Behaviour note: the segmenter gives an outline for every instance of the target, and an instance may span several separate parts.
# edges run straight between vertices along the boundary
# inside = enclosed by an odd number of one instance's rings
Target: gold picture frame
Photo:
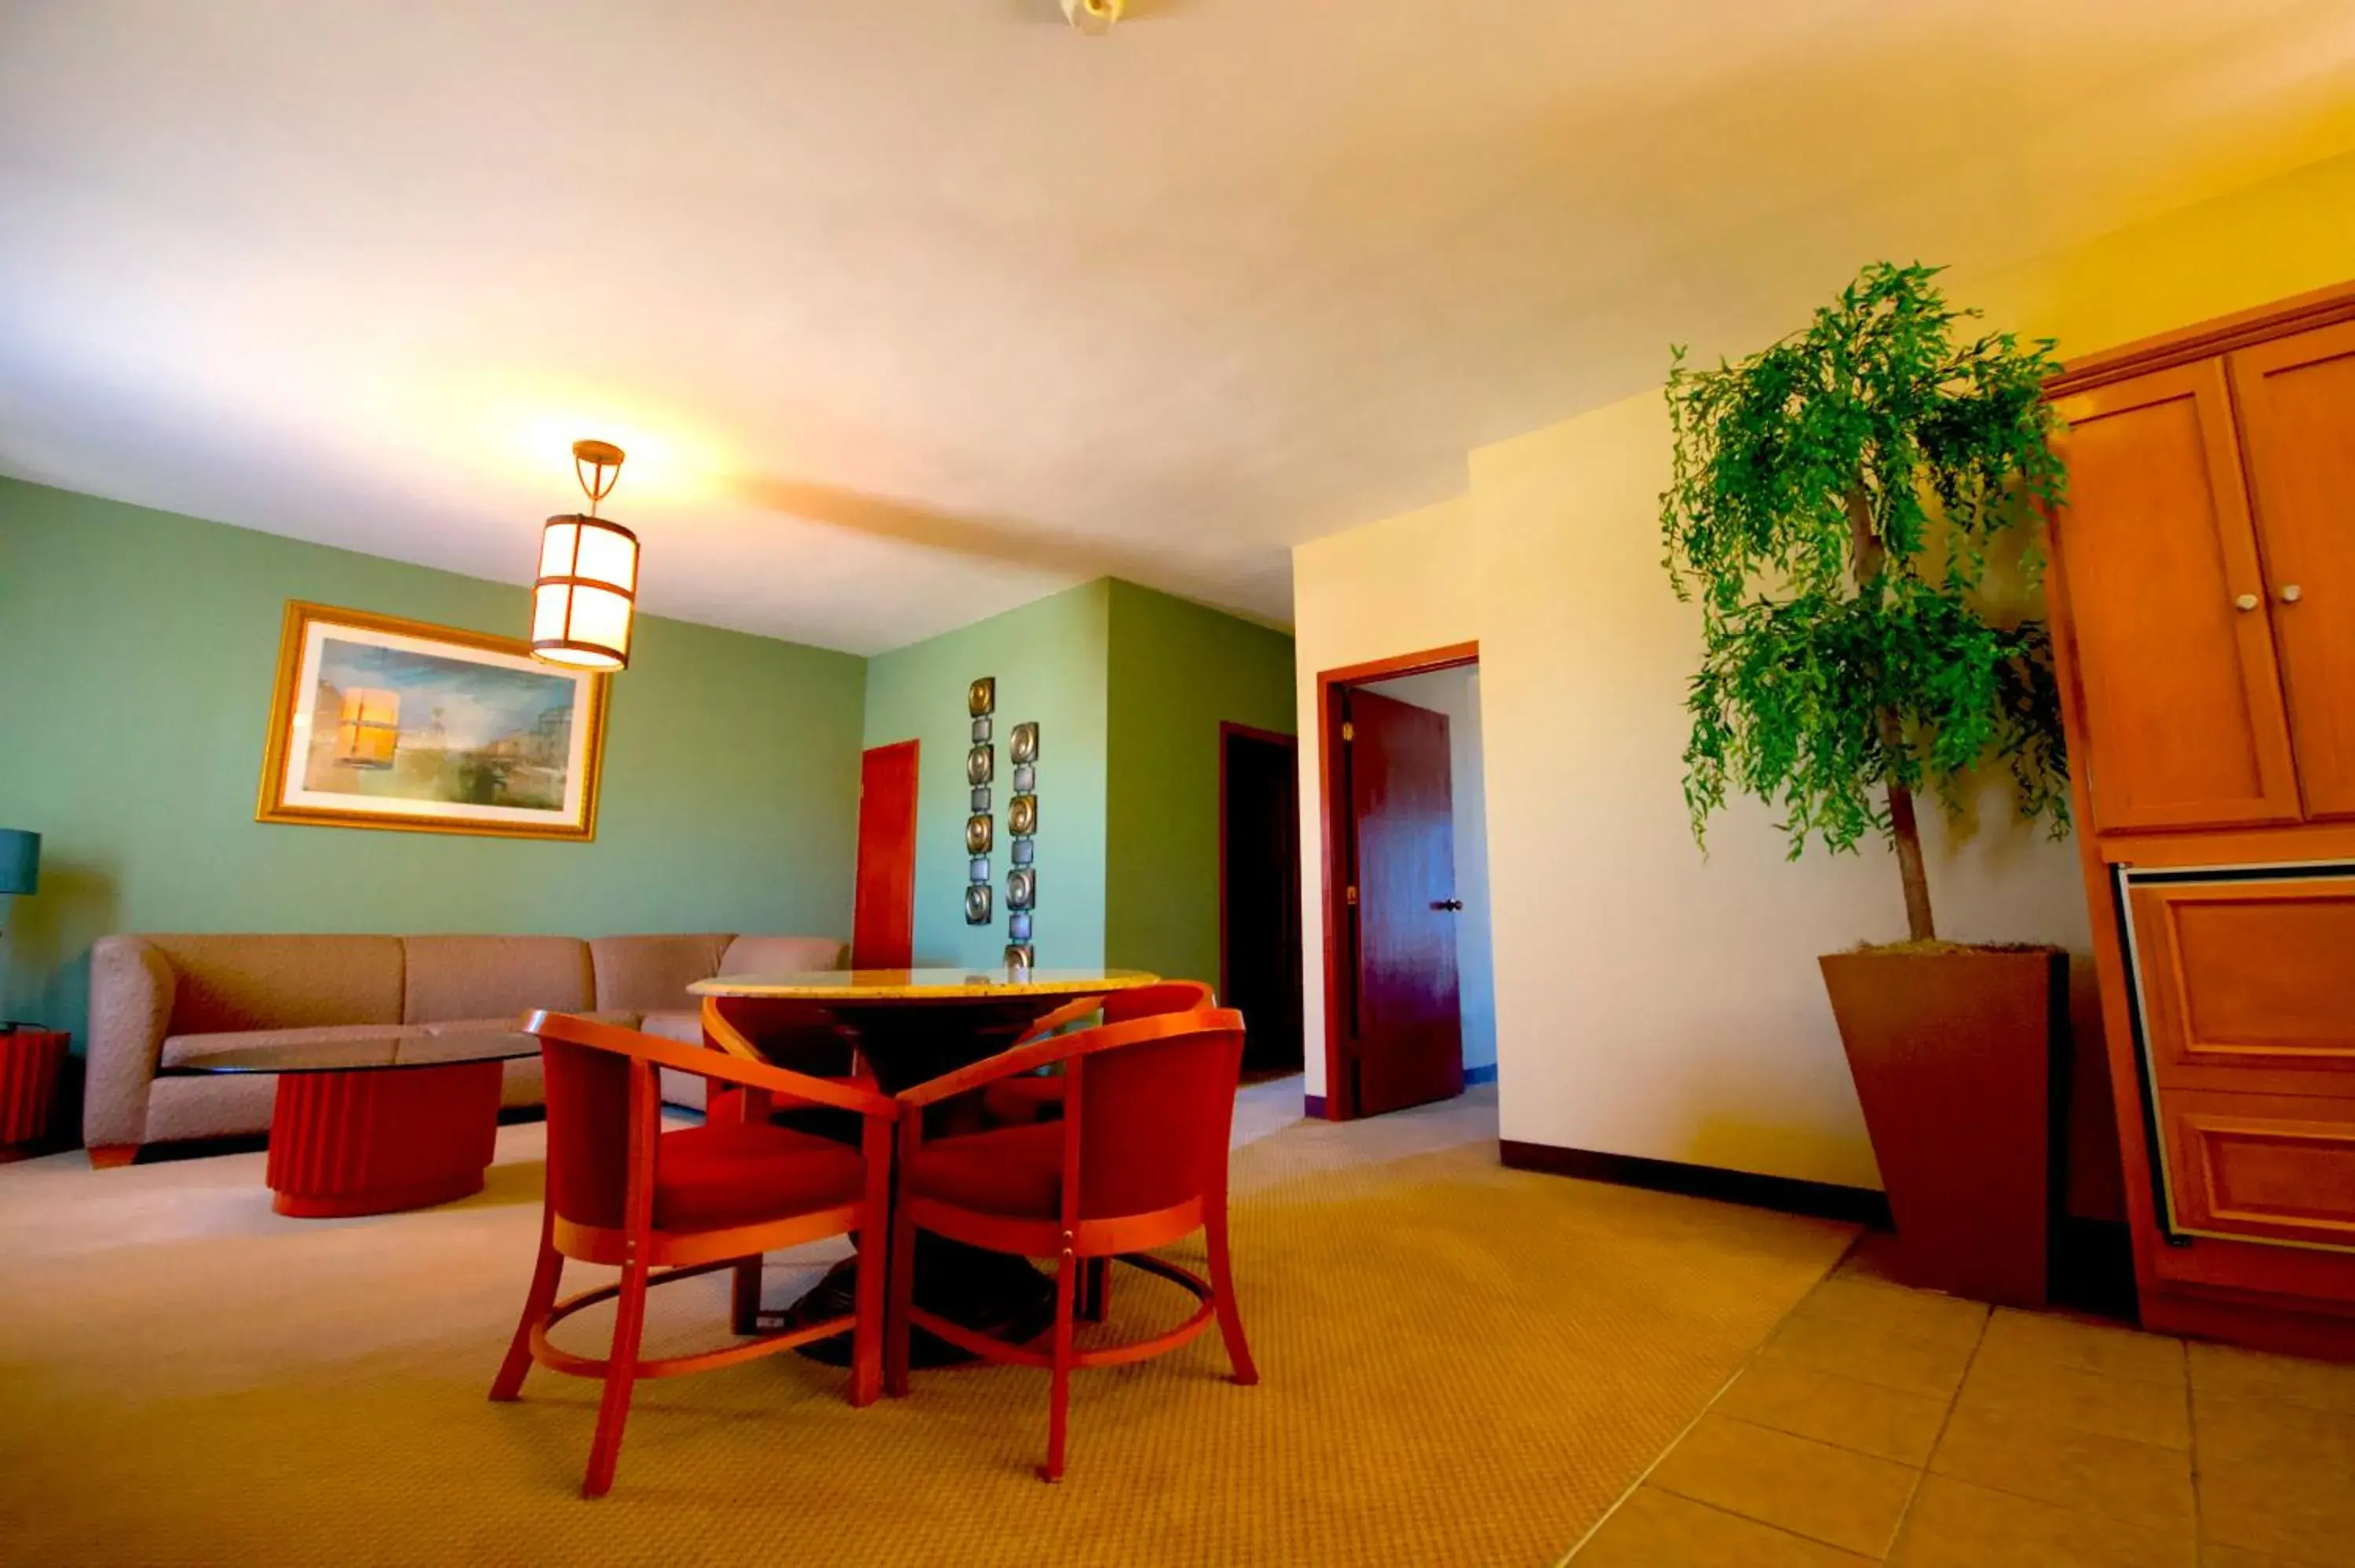
[[[286,602],[255,817],[261,822],[581,841],[594,839],[610,676],[533,661],[528,642],[306,601]]]

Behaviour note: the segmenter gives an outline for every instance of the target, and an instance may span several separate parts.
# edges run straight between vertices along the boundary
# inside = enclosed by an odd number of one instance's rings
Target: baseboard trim
[[[1464,1083],[1467,1088],[1495,1082],[1497,1076],[1497,1066],[1494,1062],[1481,1066],[1465,1067],[1464,1074]]]
[[[1500,1160],[1508,1168],[1739,1203],[1794,1214],[1889,1229],[1892,1224],[1885,1193],[1873,1190],[1641,1157],[1614,1154],[1513,1139],[1499,1139]]]
[[[1325,1119],[1327,1114],[1327,1101],[1325,1096],[1310,1094],[1304,1097],[1304,1118],[1310,1119]]]

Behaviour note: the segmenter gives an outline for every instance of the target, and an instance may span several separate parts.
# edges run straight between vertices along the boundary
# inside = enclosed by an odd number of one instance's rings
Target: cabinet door
[[[2142,883],[2129,895],[2137,981],[2153,1076],[2162,1091],[2181,1088],[2296,1096],[2347,1097],[2355,1112],[2355,877],[2320,876]]]
[[[2053,526],[2068,602],[2067,622],[2087,743],[2073,760],[2085,768],[2097,829],[2216,826],[2296,821],[2301,814],[2258,557],[2222,366],[2212,358],[2064,397],[2055,407],[2068,427],[2058,444],[2069,468],[2069,502]]]
[[[2168,1134],[2169,1179],[2177,1225],[2189,1233],[2355,1249],[2355,1100],[2177,1091],[2160,1097]]]
[[[2355,818],[2355,324],[2341,324],[2269,342],[2231,355],[2230,366],[2248,450],[2256,520],[2299,779],[2309,817]]]

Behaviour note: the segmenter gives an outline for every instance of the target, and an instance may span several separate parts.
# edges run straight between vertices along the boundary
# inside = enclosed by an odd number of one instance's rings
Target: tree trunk
[[[1900,869],[1911,940],[1933,941],[1935,932],[1924,860],[1912,790],[1892,775],[1886,787],[1894,846]],[[1852,535],[1852,569],[1860,593],[1881,574],[1884,550],[1872,520],[1869,498],[1860,481],[1849,490],[1847,507]],[[1893,759],[1905,743],[1895,713],[1887,711],[1880,716],[1884,747]]]

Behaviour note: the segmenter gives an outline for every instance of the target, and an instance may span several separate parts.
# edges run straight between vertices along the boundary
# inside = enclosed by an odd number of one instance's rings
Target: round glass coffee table
[[[176,1063],[166,1074],[269,1073],[279,1075],[265,1170],[276,1213],[295,1217],[345,1217],[421,1208],[462,1199],[482,1190],[495,1150],[504,1062],[538,1055],[540,1043],[530,1034],[485,1029],[426,1035],[384,1035],[226,1046]]]

